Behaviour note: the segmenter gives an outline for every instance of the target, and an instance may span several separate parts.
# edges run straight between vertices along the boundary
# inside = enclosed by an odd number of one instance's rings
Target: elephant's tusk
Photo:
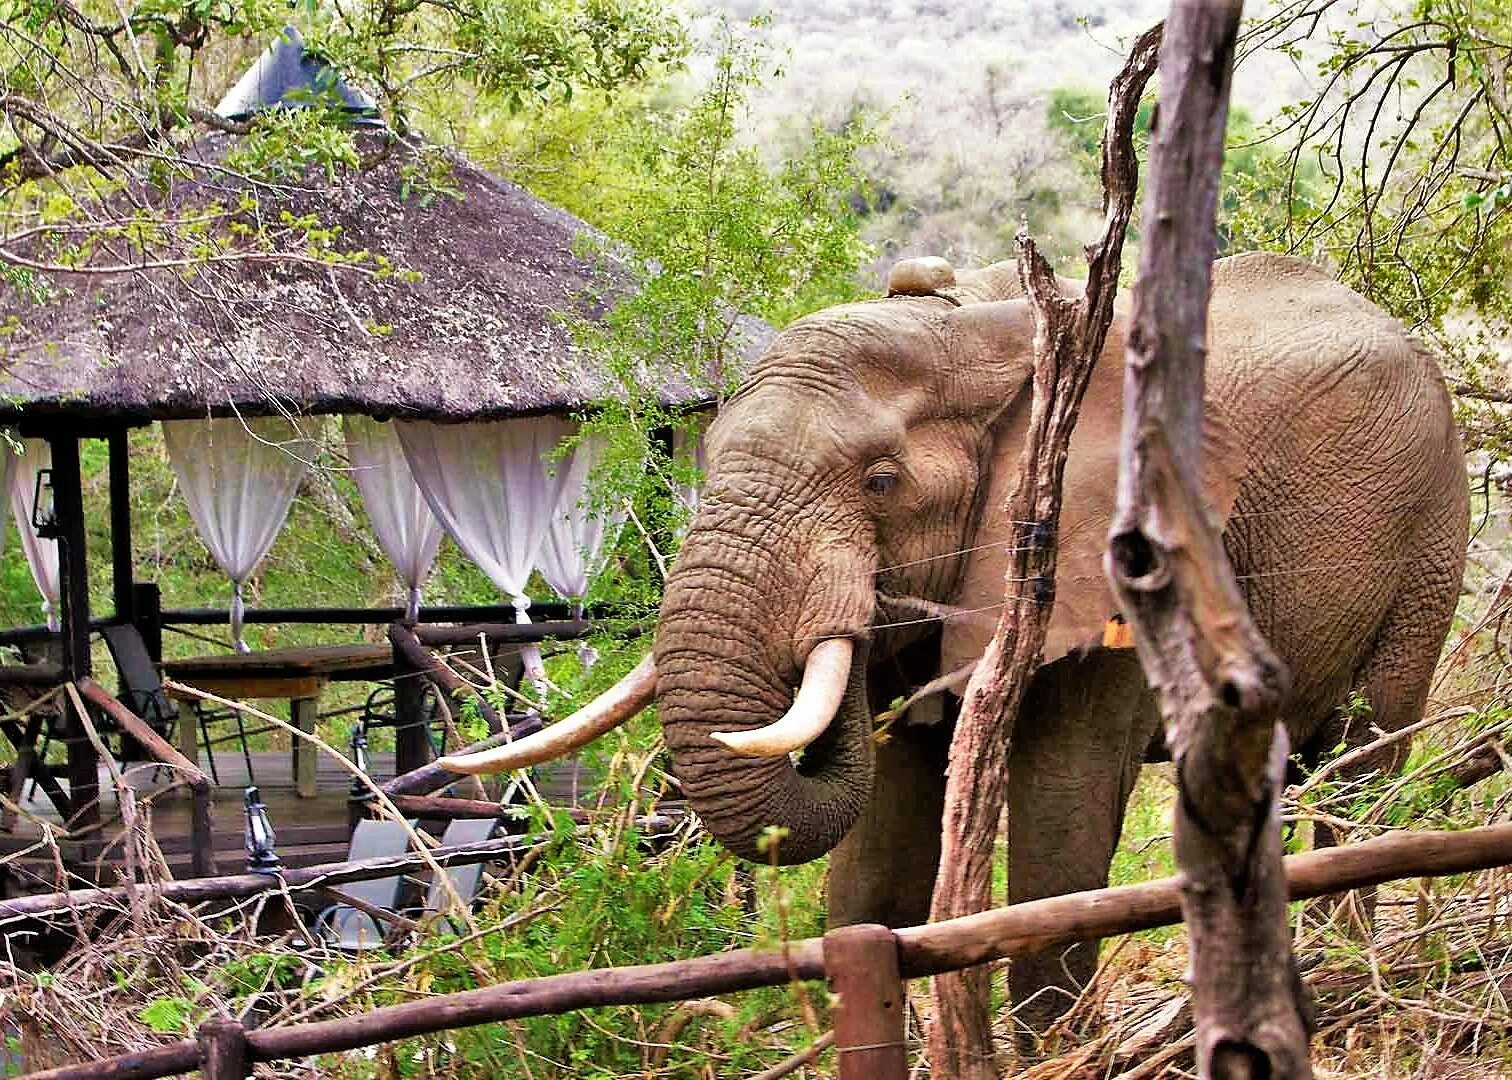
[[[779,720],[765,727],[744,731],[711,733],[710,737],[732,751],[743,755],[759,757],[778,757],[803,748],[823,733],[835,716],[848,683],[854,644],[848,639],[829,639],[820,643],[811,651],[804,669],[803,678],[793,704]]]
[[[513,771],[563,756],[579,748],[631,718],[656,698],[657,676],[653,655],[649,654],[616,684],[567,718],[538,732],[497,748],[472,754],[442,757],[437,764],[448,771],[469,775]]]

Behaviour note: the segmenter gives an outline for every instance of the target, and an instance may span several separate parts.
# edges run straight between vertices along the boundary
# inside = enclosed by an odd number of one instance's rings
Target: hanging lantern
[[[51,468],[37,469],[32,505],[31,524],[38,537],[46,539],[58,539],[62,536],[57,516]]]

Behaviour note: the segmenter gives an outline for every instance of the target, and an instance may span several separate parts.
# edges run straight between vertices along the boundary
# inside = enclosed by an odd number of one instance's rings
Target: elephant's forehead
[[[769,375],[801,370],[839,381],[849,375],[872,382],[890,379],[915,381],[938,367],[940,352],[946,340],[944,312],[937,301],[909,297],[841,305],[801,318],[779,334],[752,374],[756,382]]]
[[[850,459],[889,452],[903,438],[904,424],[897,403],[874,395],[860,378],[828,380],[798,373],[776,374],[749,389],[727,405],[710,431],[708,446],[711,467],[716,468],[742,456],[782,459],[801,459],[816,464],[820,458],[836,457]]]

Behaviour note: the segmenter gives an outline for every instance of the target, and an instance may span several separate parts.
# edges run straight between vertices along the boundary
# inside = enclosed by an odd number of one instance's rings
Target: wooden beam
[[[440,767],[434,760],[419,768],[397,776],[381,787],[384,793],[392,799],[396,796],[427,794],[465,777]],[[456,751],[458,755],[478,752],[497,747],[540,730],[543,725],[540,717],[533,714],[516,723],[506,731],[496,734]]]
[[[822,941],[815,939],[791,944],[787,949],[743,950],[657,964],[583,971],[509,983],[376,1009],[365,1014],[312,1023],[248,1032],[249,1053],[253,1061],[271,1061],[345,1050],[451,1028],[607,1005],[647,1004],[710,996],[785,983],[793,979],[819,979],[824,973]]]
[[[502,804],[483,800],[412,794],[389,795],[394,807],[403,813],[423,818],[460,819],[485,819],[502,817],[505,808]]]
[[[110,533],[112,556],[112,591],[116,621],[134,622],[133,564],[128,433],[123,427],[114,430],[108,435],[110,511]]]
[[[404,619],[405,611],[402,607],[318,607],[312,608],[293,607],[289,608],[248,608],[245,613],[246,623],[381,625]],[[422,625],[432,623],[503,624],[514,617],[514,607],[505,605],[455,605],[422,608],[420,615]],[[224,625],[229,617],[228,609],[197,608],[193,609],[166,609],[163,613],[165,623],[172,625]],[[569,619],[572,613],[569,606],[558,603],[536,603],[531,608],[545,620],[519,626],[521,635],[542,634],[530,627],[551,627],[560,621]],[[594,609],[589,616],[594,620],[613,616],[612,609]],[[562,636],[558,633],[547,633],[543,636]]]
[[[26,918],[40,917],[61,911],[94,908],[125,908],[134,892],[150,901],[153,896],[184,904],[240,899],[280,890],[298,891],[427,870],[431,862],[414,852],[351,862],[328,863],[288,870],[276,875],[250,873],[171,881],[153,886],[126,886],[76,890],[0,900],[0,924]],[[540,842],[538,837],[506,836],[479,843],[432,849],[429,857],[444,867],[468,865],[510,858]]]
[[[58,541],[61,603],[62,665],[64,677],[73,681],[91,675],[87,549],[78,440],[71,434],[55,435],[49,440],[52,454],[51,472],[56,516],[61,534]],[[87,828],[99,822],[98,756],[91,741],[84,737],[82,723],[76,716],[66,729],[67,769],[70,802],[75,811],[69,822],[70,828]]]
[[[89,677],[77,681],[78,692],[91,704],[109,716],[115,725],[135,740],[154,759],[176,770],[188,783],[191,796],[191,867],[195,877],[208,877],[217,874],[213,842],[213,786],[202,770],[141,718],[133,713]],[[186,715],[181,720],[181,726],[190,730],[194,728],[193,717]]]
[[[249,1061],[271,1061],[336,1052],[459,1027],[591,1007],[668,1002],[825,977],[824,940],[807,938],[780,950],[741,950],[661,964],[591,970],[520,981],[372,1010],[361,1015],[248,1033]],[[939,923],[890,932],[897,944],[899,974],[904,978],[923,977],[1067,942],[1142,930],[1180,921],[1179,882],[1169,879],[1046,899]],[[1292,856],[1285,860],[1291,899],[1298,900],[1397,879],[1468,872],[1512,864],[1512,825],[1495,825],[1457,832],[1402,832],[1356,844]],[[183,1073],[199,1066],[202,1054],[195,1040],[185,1040],[156,1050],[31,1074],[31,1080],[88,1080],[99,1077],[144,1080]],[[444,848],[432,854],[445,865],[455,865]],[[0,922],[11,906],[25,901],[0,901]],[[322,883],[338,884],[339,868]],[[269,888],[280,888],[279,879],[265,877]],[[178,882],[158,887],[166,897]],[[401,871],[392,866],[374,876]]]
[[[549,639],[571,640],[586,636],[593,630],[593,624],[586,620],[570,620],[541,621],[526,624],[506,623],[479,623],[461,626],[416,626],[413,631],[420,642],[429,647],[478,645],[481,636],[491,644],[534,643]]]

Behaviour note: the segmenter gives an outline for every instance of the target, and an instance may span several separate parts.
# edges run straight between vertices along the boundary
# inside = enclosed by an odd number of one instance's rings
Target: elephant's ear
[[[1121,415],[1125,322],[1120,316],[1110,331],[1107,346],[1093,374],[1072,439],[1065,474],[1055,604],[1045,643],[1044,658],[1047,663],[1074,650],[1101,646],[1117,607],[1103,570],[1103,557],[1115,504]],[[997,422],[979,531],[966,545],[970,549],[956,606],[974,614],[946,622],[941,670],[952,670],[980,656],[993,632],[1003,596],[1009,550],[1015,532],[1005,520],[1003,507],[1016,480],[1029,414],[1029,394],[1022,393]],[[1226,418],[1209,407],[1204,426],[1204,487],[1219,521],[1226,521],[1233,507],[1244,465],[1238,441]],[[1024,582],[1016,585],[1027,593],[1034,583]]]

